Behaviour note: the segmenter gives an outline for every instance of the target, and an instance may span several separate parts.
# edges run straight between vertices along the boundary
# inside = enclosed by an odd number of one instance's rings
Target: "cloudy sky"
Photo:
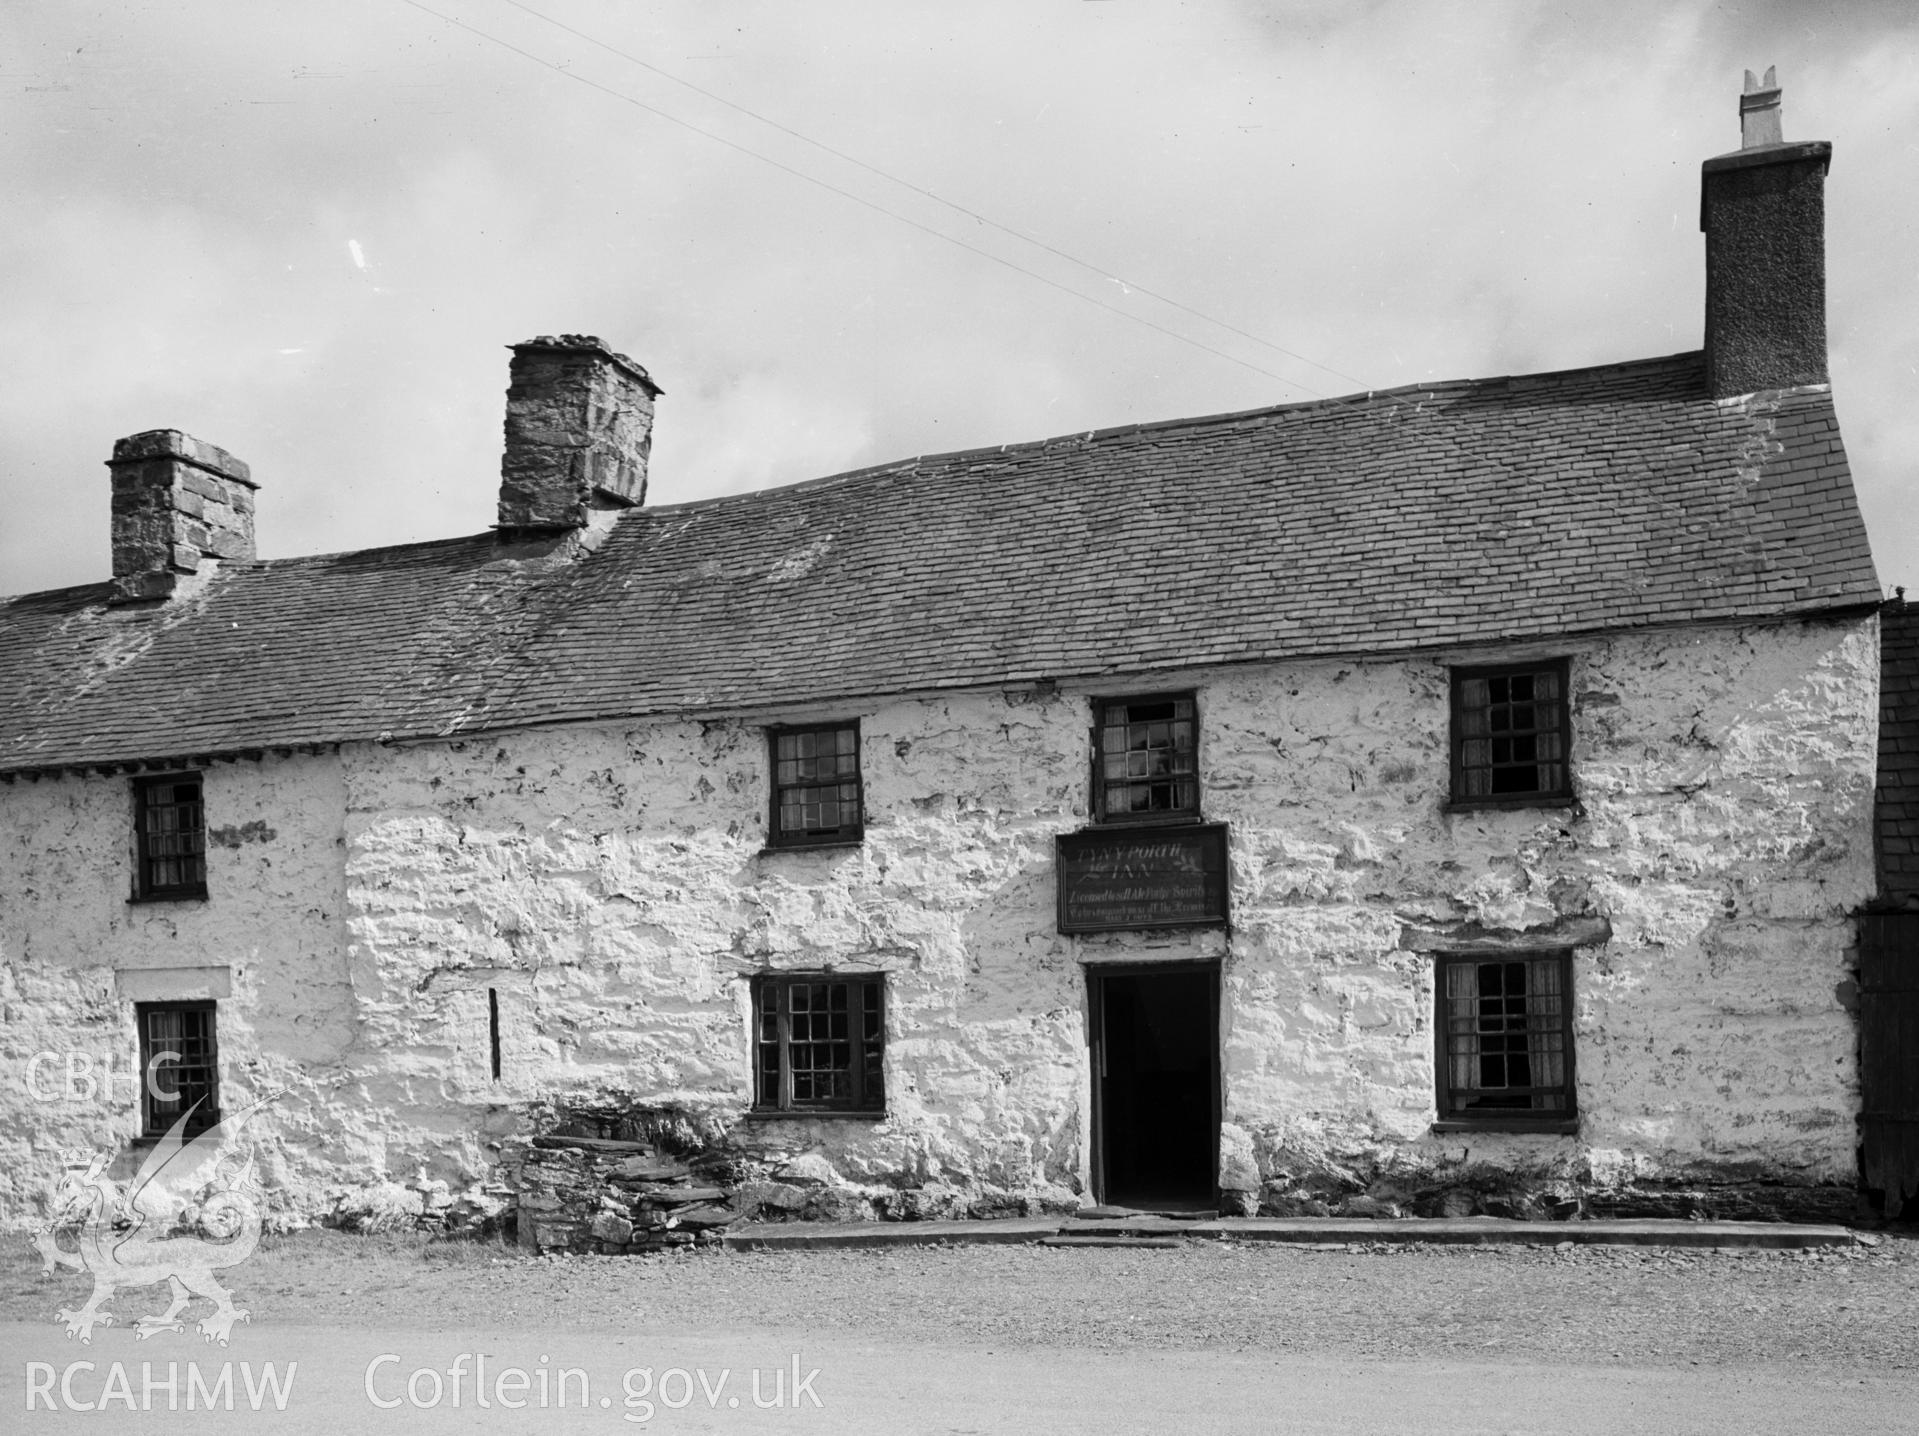
[[[1148,3],[1138,0],[630,4],[608,0],[122,0],[0,7],[0,136],[11,201],[1,222],[0,593],[96,581],[109,573],[106,456],[119,435],[173,426],[234,451],[261,482],[260,553],[282,557],[479,531],[492,522],[508,344],[540,333],[593,332],[643,362],[662,385],[651,501],[668,502],[783,483],[917,454],[1443,379],[1563,368],[1696,349],[1702,332],[1699,160],[1737,146],[1741,71],[1778,65],[1788,136],[1835,142],[1827,196],[1832,377],[1884,584],[1919,583],[1919,151],[1919,5],[1888,3]]]

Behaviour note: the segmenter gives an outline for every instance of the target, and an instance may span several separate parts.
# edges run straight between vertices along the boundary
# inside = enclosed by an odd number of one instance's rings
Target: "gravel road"
[[[51,1314],[86,1290],[78,1274],[44,1275],[24,1242],[0,1248],[0,1408],[18,1410],[31,1375],[101,1434],[200,1429],[210,1413],[107,1407],[103,1371],[125,1368],[143,1383],[151,1363],[300,1362],[299,1389],[273,1429],[317,1436],[346,1424],[367,1434],[550,1430],[562,1415],[435,1404],[436,1374],[479,1359],[531,1368],[548,1359],[590,1373],[603,1429],[635,1429],[621,1397],[634,1368],[746,1372],[800,1358],[821,1372],[822,1409],[741,1410],[738,1400],[661,1410],[659,1428],[691,1431],[996,1432],[1099,1436],[1115,1431],[1286,1432],[1290,1436],[1476,1436],[1515,1431],[1601,1436],[1663,1432],[1787,1436],[1832,1429],[1881,1436],[1909,1433],[1919,1379],[1911,1338],[1919,1319],[1919,1237],[1883,1236],[1873,1245],[1803,1253],[1661,1249],[1386,1246],[1323,1248],[1197,1241],[1172,1249],[1011,1246],[533,1258],[501,1246],[308,1232],[268,1242],[228,1278],[253,1320],[228,1348],[207,1347],[193,1332],[140,1343],[130,1320],[164,1301],[164,1290],[128,1291],[113,1299],[120,1321],[86,1347],[65,1340]],[[369,1372],[377,1361],[392,1406],[372,1402]],[[588,1429],[583,1409],[566,1412],[567,1429]]]
[[[311,1231],[267,1246],[232,1277],[237,1296],[260,1323],[441,1329],[460,1324],[547,1330],[604,1330],[609,1322],[655,1329],[809,1330],[838,1339],[1065,1347],[1112,1352],[1141,1348],[1397,1359],[1568,1361],[1646,1365],[1789,1363],[1885,1373],[1919,1366],[1919,1237],[1884,1235],[1873,1245],[1803,1253],[1578,1247],[1566,1252],[1509,1247],[1373,1246],[1316,1250],[1279,1244],[1196,1242],[1174,1249],[967,1246],[888,1250],[731,1253],[715,1251],[648,1257],[524,1257],[510,1249],[392,1242]],[[76,1290],[71,1273],[55,1279],[16,1259],[0,1282],[0,1316],[39,1321]]]

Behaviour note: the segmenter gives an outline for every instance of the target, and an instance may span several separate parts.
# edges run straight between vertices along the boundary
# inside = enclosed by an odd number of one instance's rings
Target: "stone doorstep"
[[[1220,1215],[1218,1208],[1190,1209],[1174,1207],[1132,1207],[1098,1205],[1080,1208],[1073,1216],[1072,1220],[1087,1220],[1091,1219],[1114,1220],[1154,1217],[1186,1222],[1217,1219]]]
[[[1136,1215],[1109,1219],[1090,1219],[1083,1214],[1065,1219],[1059,1228],[1061,1235],[1106,1239],[1122,1238],[1130,1240],[1165,1237],[1187,1237],[1195,1234],[1214,1235],[1208,1228],[1217,1225],[1216,1221],[1184,1220],[1159,1216]]]
[[[734,1228],[723,1239],[728,1250],[781,1250],[1042,1242],[1053,1245],[1173,1246],[1190,1239],[1280,1242],[1323,1248],[1375,1243],[1485,1244],[1551,1246],[1566,1242],[1581,1245],[1783,1249],[1850,1246],[1858,1239],[1851,1229],[1835,1225],[1636,1219],[1540,1222],[1480,1217],[1456,1219],[1231,1218],[1187,1223],[1163,1218],[1133,1218],[1107,1221],[1061,1218],[841,1223],[753,1223]]]

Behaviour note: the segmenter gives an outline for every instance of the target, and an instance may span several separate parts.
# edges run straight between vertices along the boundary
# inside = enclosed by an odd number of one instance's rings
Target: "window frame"
[[[1164,692],[1140,692],[1092,699],[1091,822],[1101,826],[1132,826],[1158,824],[1192,824],[1202,822],[1204,793],[1200,773],[1200,717],[1197,690],[1187,689]],[[1191,769],[1189,778],[1193,797],[1190,806],[1115,813],[1109,810],[1108,780],[1105,773],[1106,758],[1105,735],[1112,725],[1108,715],[1113,709],[1152,703],[1180,703],[1190,704],[1190,717],[1184,720],[1175,717],[1167,722],[1189,721],[1191,728]],[[1117,786],[1127,786],[1128,779],[1110,780]],[[1174,783],[1181,781],[1181,774],[1172,775]]]
[[[749,1080],[753,1091],[748,1116],[758,1118],[805,1118],[824,1117],[881,1120],[887,1116],[885,1081],[887,987],[884,972],[834,972],[813,970],[757,973],[752,982]],[[845,1099],[796,1101],[793,1096],[792,993],[796,988],[835,984],[849,987],[848,1010],[863,1020],[849,1023],[849,1093]],[[763,1035],[770,999],[776,1032],[778,1089],[769,1101],[762,1050],[768,1041]],[[875,994],[877,1033],[869,1038],[864,1021],[869,991]]]
[[[135,775],[132,782],[134,858],[133,902],[154,902],[205,899],[207,895],[207,837],[204,770],[187,769],[161,773]],[[157,856],[152,850],[148,819],[157,807],[151,796],[161,787],[175,788],[184,783],[191,786],[196,796],[194,806],[199,825],[189,834],[198,841],[194,851],[184,855]],[[198,875],[183,883],[163,884],[152,880],[156,866],[162,862],[192,860]],[[165,806],[181,807],[176,798]]]
[[[162,1139],[185,1110],[192,1105],[187,1083],[179,1077],[183,1071],[196,1070],[205,1074],[193,1087],[204,1088],[206,1100],[194,1113],[181,1135],[189,1140],[221,1122],[220,1073],[217,1002],[210,998],[137,1002],[134,1006],[139,1058],[138,1093],[140,1124],[136,1142],[150,1143]],[[192,1069],[184,1063],[169,1064],[163,1073],[152,1073],[151,1066],[156,1051],[148,1018],[170,1012],[206,1014],[200,1039],[205,1045],[205,1058]],[[182,1099],[162,1116],[150,1083],[166,1079],[166,1073],[174,1074],[167,1084],[180,1093]]]
[[[1459,809],[1569,805],[1576,801],[1573,778],[1570,678],[1570,659],[1563,657],[1514,663],[1452,666],[1449,670],[1449,807]],[[1473,736],[1463,732],[1463,689],[1466,681],[1536,675],[1545,671],[1556,674],[1559,689],[1557,734],[1561,756],[1556,760],[1563,773],[1562,786],[1556,789],[1535,789],[1522,792],[1475,795],[1466,794],[1465,743]],[[1535,734],[1552,730],[1536,728],[1529,731]]]
[[[809,723],[772,725],[768,728],[769,798],[767,848],[785,849],[854,846],[863,843],[866,814],[860,722],[859,718]],[[843,823],[833,829],[786,831],[782,825],[782,793],[799,788],[815,788],[827,786],[817,782],[782,783],[780,779],[780,739],[807,734],[834,733],[850,730],[852,737],[852,781],[859,813],[854,823]]]
[[[1573,1009],[1573,966],[1571,949],[1540,948],[1434,953],[1434,1070],[1436,1113],[1434,1131],[1489,1131],[1575,1133],[1580,1123]],[[1560,1016],[1556,1029],[1563,1048],[1563,1077],[1560,1083],[1522,1090],[1564,1093],[1563,1108],[1468,1108],[1457,1104],[1451,1080],[1454,1035],[1448,1009],[1448,969],[1458,966],[1523,962],[1555,962],[1559,986]],[[1534,1031],[1529,1000],[1536,994],[1528,990],[1527,1033]],[[1528,1059],[1537,1056],[1529,1043]]]

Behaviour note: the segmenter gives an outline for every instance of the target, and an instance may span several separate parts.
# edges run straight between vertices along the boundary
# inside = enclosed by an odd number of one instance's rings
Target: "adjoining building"
[[[254,557],[255,479],[232,455],[171,430],[113,447],[113,580],[0,604],[0,995],[5,1067],[56,1086],[68,1053],[122,1079],[158,1061],[169,1086],[109,1080],[97,1101],[0,1088],[0,1211],[27,1220],[69,1150],[150,1140],[199,1099],[198,1123],[284,1088],[249,1127],[280,1220],[500,1197],[539,1133],[645,1140],[711,1174],[729,1212],[920,1216],[1119,1205],[1272,1212],[1843,1214],[1857,1199],[1856,913],[1873,895],[1880,596],[1825,371],[1822,189],[1830,146],[1780,139],[1777,88],[1748,84],[1742,149],[1704,164],[1705,350],[1573,371],[1436,384],[917,459],[769,491],[662,507],[645,504],[655,381],[597,338],[549,337],[514,346],[497,529],[447,541],[272,562]],[[546,1197],[521,1214],[529,1241],[589,1239]]]
[[[1881,612],[1881,685],[1876,802],[1877,893],[1859,917],[1858,1008],[1861,1065],[1860,1132],[1861,1179],[1868,1205],[1887,1220],[1910,1219],[1919,1197],[1919,612],[1900,589]]]

